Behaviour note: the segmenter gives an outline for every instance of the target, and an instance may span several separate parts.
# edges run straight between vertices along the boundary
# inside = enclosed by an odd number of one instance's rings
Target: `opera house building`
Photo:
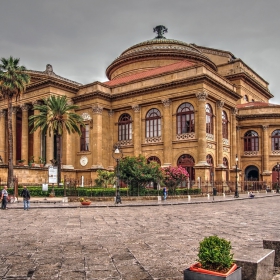
[[[268,103],[273,96],[269,90],[267,81],[257,73],[242,59],[237,57],[229,51],[201,46],[167,38],[166,29],[162,25],[154,29],[157,33],[156,37],[129,47],[120,54],[106,69],[108,81],[104,82],[97,81],[84,85],[55,74],[55,65],[48,64],[45,71],[28,70],[32,80],[26,91],[13,105],[14,173],[21,183],[44,183],[48,177],[48,167],[56,156],[55,135],[42,135],[39,130],[33,134],[29,134],[28,117],[39,112],[33,109],[34,104],[51,95],[66,95],[69,101],[80,107],[76,112],[83,117],[85,125],[82,129],[82,135],[63,133],[62,158],[62,177],[94,179],[98,169],[112,170],[116,163],[112,155],[114,145],[118,144],[121,148],[124,156],[136,156],[140,154],[146,157],[148,161],[156,161],[162,166],[184,166],[189,173],[191,181],[207,182],[213,180],[222,182],[226,185],[228,181],[247,181],[277,182],[278,172],[277,162],[280,161],[280,105]],[[7,100],[0,100],[0,153],[2,160],[0,167],[0,176],[4,181],[7,177],[7,149],[8,145],[7,128]],[[34,167],[28,166],[28,160],[33,157],[37,163]],[[39,157],[46,160],[44,168],[39,166]],[[16,166],[19,159],[25,159],[24,166]]]

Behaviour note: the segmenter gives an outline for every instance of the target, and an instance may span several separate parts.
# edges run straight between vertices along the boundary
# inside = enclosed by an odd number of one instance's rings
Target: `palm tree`
[[[16,100],[26,90],[26,86],[30,83],[30,77],[26,70],[25,66],[19,66],[20,58],[14,58],[11,56],[7,59],[1,57],[0,70],[0,93],[3,99],[7,99],[8,105],[8,166],[8,187],[13,187],[13,135],[12,130],[13,132],[12,123],[12,102],[15,97]]]
[[[34,132],[39,128],[41,129],[41,133],[44,135],[48,132],[51,137],[52,132],[56,137],[57,159],[55,159],[58,166],[58,185],[61,181],[61,138],[65,129],[69,134],[77,132],[80,136],[81,134],[80,125],[84,126],[83,119],[80,115],[76,114],[73,110],[80,108],[77,105],[69,104],[66,96],[57,96],[53,95],[43,100],[43,104],[36,104],[33,106],[33,110],[38,110],[40,114],[29,116],[29,126],[33,127],[30,133]],[[66,191],[64,187],[64,196],[66,196]]]

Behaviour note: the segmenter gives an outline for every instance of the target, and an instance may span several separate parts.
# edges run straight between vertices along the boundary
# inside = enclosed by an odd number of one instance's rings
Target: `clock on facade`
[[[86,156],[82,156],[80,159],[80,163],[82,166],[86,166],[88,162],[88,158]]]

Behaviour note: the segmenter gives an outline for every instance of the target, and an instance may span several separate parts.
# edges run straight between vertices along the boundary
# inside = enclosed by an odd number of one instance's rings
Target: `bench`
[[[276,239],[272,240],[263,240],[263,247],[264,249],[268,249],[275,250],[274,266],[276,267],[280,267],[280,239]]]
[[[274,261],[275,251],[270,249],[256,248],[248,247],[235,252],[234,253],[234,260],[236,264],[242,268],[242,280],[271,280],[273,277],[274,265]]]

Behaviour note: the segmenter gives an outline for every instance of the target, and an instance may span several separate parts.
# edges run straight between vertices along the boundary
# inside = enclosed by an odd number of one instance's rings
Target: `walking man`
[[[24,209],[25,210],[29,210],[30,204],[30,195],[29,191],[26,186],[23,186],[23,191],[22,189],[21,196],[23,197]]]
[[[1,209],[4,210],[8,209],[7,206],[8,199],[8,195],[7,186],[4,186],[4,188],[1,193],[1,198],[2,202]]]

